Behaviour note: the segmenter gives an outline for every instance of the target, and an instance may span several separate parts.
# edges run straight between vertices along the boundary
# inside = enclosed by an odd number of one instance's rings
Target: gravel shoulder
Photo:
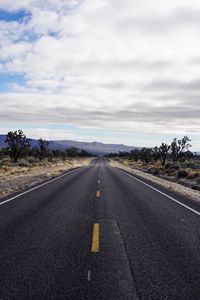
[[[28,167],[12,167],[0,169],[0,199],[13,194],[17,192],[20,192],[45,181],[53,178],[71,169],[78,167],[86,166],[90,164],[92,158],[79,158],[81,159],[76,159],[68,161],[61,162],[55,163],[47,163],[43,165],[40,165],[27,168]]]
[[[177,183],[166,180],[144,172],[139,170],[134,169],[129,166],[126,166],[119,162],[114,160],[110,160],[110,164],[111,166],[120,168],[133,174],[133,175],[137,175],[142,177],[153,182],[170,190],[178,193],[191,199],[196,201],[200,201],[200,191],[197,191],[190,188]]]

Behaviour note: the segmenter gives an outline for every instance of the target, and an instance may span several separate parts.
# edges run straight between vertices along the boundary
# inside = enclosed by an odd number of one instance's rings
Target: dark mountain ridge
[[[137,147],[132,146],[129,146],[121,144],[106,144],[99,142],[84,142],[68,140],[49,140],[49,149],[53,150],[57,149],[62,150],[68,149],[72,147],[74,147],[85,150],[90,153],[96,155],[104,155],[112,152],[113,153],[117,153],[120,151],[124,151],[129,152]],[[6,135],[1,134],[0,137],[0,148],[5,147],[5,139]],[[31,145],[32,147],[36,147],[38,143],[36,139],[30,139],[31,141]]]

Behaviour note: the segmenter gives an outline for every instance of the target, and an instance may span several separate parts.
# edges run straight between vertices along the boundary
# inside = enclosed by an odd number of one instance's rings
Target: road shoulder
[[[56,164],[50,164],[46,166],[39,166],[27,169],[28,168],[22,168],[16,171],[9,170],[1,174],[0,179],[0,201],[6,198],[27,190],[52,179],[57,177],[73,169],[89,165],[92,159],[78,159],[80,160],[75,160],[63,162],[60,162]]]
[[[112,160],[110,160],[110,165],[113,167],[119,168],[133,175],[137,176],[164,188],[170,191],[177,193],[182,196],[190,199],[196,202],[200,203],[200,191],[197,191],[179,184],[174,182],[169,181],[165,179],[159,178],[151,174],[146,173],[132,168],[124,165],[116,161]]]

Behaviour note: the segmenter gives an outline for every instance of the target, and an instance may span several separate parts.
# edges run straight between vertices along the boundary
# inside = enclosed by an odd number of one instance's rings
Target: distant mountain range
[[[112,152],[113,153],[117,153],[120,151],[124,151],[129,152],[137,147],[132,146],[128,146],[121,144],[106,144],[98,142],[83,142],[67,140],[51,140],[53,141],[49,141],[49,149],[53,150],[57,149],[62,150],[67,149],[73,147],[86,150],[88,152],[94,155],[104,155]],[[0,148],[5,147],[5,143],[4,143],[6,135],[0,135]],[[31,146],[34,147],[38,144],[37,140],[33,139],[31,139]]]

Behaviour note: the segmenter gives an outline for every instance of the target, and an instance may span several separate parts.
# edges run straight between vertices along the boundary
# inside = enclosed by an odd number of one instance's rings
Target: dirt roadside
[[[71,169],[78,167],[86,166],[90,164],[92,158],[82,158],[78,159],[73,160],[55,163],[48,163],[44,165],[39,166],[34,166],[30,168],[24,167],[13,167],[5,168],[0,170],[0,199],[13,194],[17,192],[20,192],[31,187],[41,183],[46,180],[51,179]]]
[[[184,196],[188,197],[193,200],[198,201],[200,202],[200,192],[184,186],[180,184],[163,179],[147,173],[143,172],[139,170],[134,169],[128,166],[124,166],[123,164],[118,162],[114,160],[110,160],[110,165],[114,167],[118,167],[133,174],[133,175],[137,175],[149,180],[168,189],[176,192]]]

